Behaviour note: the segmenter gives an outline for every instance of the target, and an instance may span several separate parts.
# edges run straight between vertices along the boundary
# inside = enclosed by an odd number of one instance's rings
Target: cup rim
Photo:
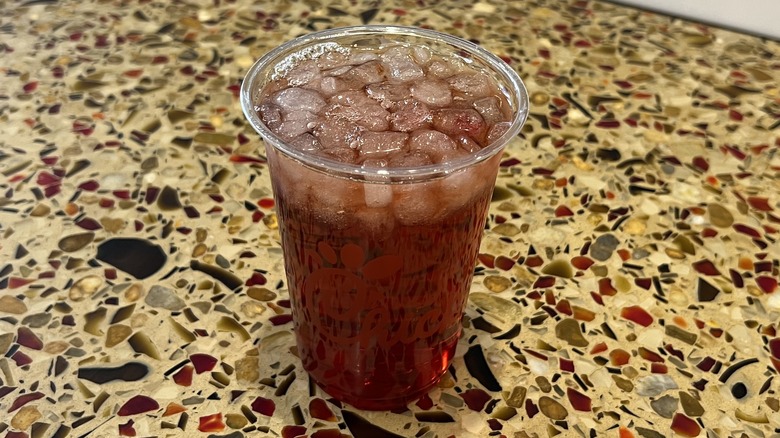
[[[432,30],[409,26],[387,25],[362,25],[334,28],[311,33],[292,39],[273,49],[258,59],[248,70],[242,82],[240,92],[240,103],[245,117],[265,141],[282,154],[314,170],[352,179],[379,180],[393,182],[413,181],[439,178],[485,161],[498,153],[519,133],[526,121],[529,113],[529,101],[526,87],[516,71],[500,58],[477,44],[459,37]],[[256,84],[261,72],[276,68],[284,59],[313,43],[326,43],[342,38],[362,35],[369,36],[379,35],[391,38],[396,35],[438,40],[464,51],[484,62],[496,74],[501,77],[517,100],[517,105],[508,130],[492,143],[473,154],[441,163],[413,167],[391,168],[376,168],[341,162],[301,151],[291,146],[269,129],[260,118],[253,99],[258,89]]]

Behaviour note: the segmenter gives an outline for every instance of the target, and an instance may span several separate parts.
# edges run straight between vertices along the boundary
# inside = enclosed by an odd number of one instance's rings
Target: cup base
[[[310,377],[315,384],[326,393],[336,399],[357,409],[371,411],[389,411],[406,410],[408,404],[416,401],[426,394],[437,385],[443,375],[443,373],[427,385],[399,397],[384,399],[366,399],[347,394],[337,388],[321,383],[317,379],[310,375]]]

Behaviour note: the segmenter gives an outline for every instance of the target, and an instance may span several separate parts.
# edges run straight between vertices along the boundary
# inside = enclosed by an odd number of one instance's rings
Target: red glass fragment
[[[571,372],[575,372],[575,368],[574,363],[572,360],[561,358],[559,358],[559,368],[563,371]]]
[[[591,292],[590,294],[594,301],[598,304],[603,306],[604,304],[604,302],[602,296],[595,292]]]
[[[487,254],[478,254],[478,258],[479,262],[483,264],[486,267],[491,269],[495,267],[494,260],[495,262],[495,258],[493,255]]]
[[[605,351],[609,348],[605,342],[601,342],[597,344],[590,350],[590,354],[592,355],[600,353]]]
[[[305,435],[307,430],[306,427],[297,425],[285,425],[281,431],[281,438],[294,438],[299,437]]]
[[[705,238],[709,238],[716,237],[718,234],[717,230],[714,229],[709,227],[707,227],[701,230],[701,236]]]
[[[148,204],[154,203],[156,199],[159,194],[160,190],[158,187],[153,186],[149,186],[146,191],[144,198],[144,201]]]
[[[621,318],[627,319],[645,327],[648,326],[654,322],[654,318],[646,311],[642,308],[638,306],[630,306],[622,309],[621,312]]]
[[[118,425],[118,431],[120,436],[134,437],[138,435],[134,427],[134,420],[130,420],[126,423]]]
[[[591,411],[591,399],[587,396],[572,388],[567,388],[567,397],[571,404],[574,409],[580,411],[587,412]]]
[[[571,315],[573,314],[571,306],[569,302],[570,301],[563,299],[565,300],[561,300],[556,304],[555,309],[559,312],[567,315]]]
[[[768,198],[762,197],[751,196],[747,198],[747,203],[753,208],[760,211],[772,211],[773,209],[769,204]]]
[[[543,276],[538,278],[535,282],[533,286],[534,289],[540,289],[549,288],[555,285],[556,280],[555,277],[549,276]]]
[[[701,429],[697,422],[681,413],[676,413],[673,418],[671,425],[671,429],[678,434],[687,437],[696,437],[701,433]]]
[[[99,222],[94,219],[87,217],[82,219],[75,222],[76,225],[82,228],[90,231],[94,231],[102,228]]]
[[[580,270],[586,270],[590,267],[595,263],[591,258],[584,256],[576,256],[571,259],[571,264],[576,268]]]
[[[629,363],[631,357],[629,353],[622,349],[615,349],[609,352],[609,356],[611,364],[615,366],[621,366],[625,365]]]
[[[126,402],[118,411],[117,415],[122,416],[126,416],[139,414],[152,411],[159,409],[159,404],[152,398],[142,395],[136,395]]]
[[[269,321],[275,326],[283,325],[288,323],[292,321],[292,315],[290,314],[280,314],[269,318]]]
[[[767,294],[774,292],[777,288],[778,284],[778,280],[776,278],[768,276],[757,276],[756,281],[757,285]]]
[[[223,420],[221,412],[215,414],[203,416],[199,418],[199,423],[198,430],[202,432],[218,432],[224,430],[226,426]]]
[[[337,421],[337,418],[332,411],[328,406],[326,401],[320,398],[314,398],[309,402],[309,407],[310,415],[314,418],[330,422]]]
[[[193,353],[189,358],[193,365],[197,374],[199,374],[213,370],[217,363],[217,359],[210,355],[202,353]]]
[[[651,362],[657,362],[661,363],[665,361],[662,356],[643,347],[639,347],[638,351],[640,356],[642,358]]]
[[[533,418],[534,416],[538,414],[539,410],[538,406],[535,404],[530,399],[526,399],[525,403],[525,407],[526,413],[527,414],[529,418]]]
[[[26,93],[31,93],[35,91],[37,89],[38,83],[37,81],[33,81],[26,83],[23,87],[23,91]]]
[[[16,342],[21,345],[34,350],[42,350],[44,345],[42,341],[30,328],[24,326],[20,326],[17,331],[17,338]]]
[[[718,276],[722,274],[720,272],[711,261],[706,259],[704,259],[693,263],[693,268],[698,272],[705,275],[712,276]]]
[[[31,364],[33,361],[31,357],[21,351],[16,351],[10,358],[15,362],[17,366],[22,367]]]
[[[612,296],[617,295],[617,290],[613,287],[612,282],[610,278],[602,278],[598,280],[599,288],[599,292],[601,295]]]
[[[555,216],[558,217],[564,217],[573,216],[574,214],[571,209],[564,205],[559,205],[555,210]]]
[[[483,409],[487,402],[488,402],[492,399],[489,394],[483,390],[476,388],[470,389],[460,394],[460,395],[464,400],[469,408],[474,411],[479,412]]]
[[[649,290],[652,285],[652,279],[650,278],[636,278],[634,281],[635,285],[642,288],[646,290]]]
[[[263,274],[259,272],[255,271],[250,278],[246,281],[245,285],[248,286],[265,285],[267,282],[267,280]]]
[[[423,410],[428,410],[432,408],[433,406],[433,402],[429,395],[426,392],[415,404],[416,406]]]
[[[602,128],[609,129],[619,128],[620,126],[620,122],[619,120],[609,119],[603,119],[596,122],[595,126]]]
[[[651,373],[656,374],[667,374],[668,372],[668,368],[665,364],[654,362],[651,365]]]
[[[708,372],[715,365],[716,361],[712,357],[708,356],[707,356],[699,362],[696,366],[703,371]]]
[[[17,397],[8,409],[9,413],[13,412],[26,404],[44,397],[44,394],[40,392],[31,392],[33,393],[24,394]]]
[[[736,231],[747,235],[752,237],[758,240],[761,236],[759,232],[756,229],[746,225],[742,224],[734,224],[733,227]]]
[[[262,198],[264,199],[260,199],[257,203],[261,208],[270,209],[274,207],[275,203],[274,199],[270,198]]]
[[[177,414],[183,412],[187,411],[186,410],[183,406],[172,402],[167,405],[165,410],[163,414],[161,415],[164,417]]]
[[[185,365],[173,375],[173,379],[175,383],[181,386],[191,386],[193,377],[194,367],[191,365]]]
[[[697,156],[693,158],[692,163],[694,166],[705,172],[709,170],[709,164],[706,158],[699,156]]]
[[[500,269],[505,271],[509,271],[515,265],[515,261],[507,257],[503,256],[498,256],[495,260],[495,266]]]
[[[34,279],[29,279],[17,277],[10,277],[9,281],[8,282],[8,286],[10,289],[14,289],[22,287],[34,282]]]
[[[251,403],[251,409],[254,411],[266,416],[272,416],[275,410],[275,403],[273,400],[262,397],[258,397]]]

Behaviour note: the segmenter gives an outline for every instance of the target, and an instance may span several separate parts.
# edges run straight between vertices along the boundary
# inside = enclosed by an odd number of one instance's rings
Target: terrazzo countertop
[[[321,0],[259,2],[214,0],[210,2],[0,0],[0,436],[9,437],[213,436],[404,437],[665,437],[767,437],[780,435],[780,291],[778,287],[780,220],[780,43],[594,1],[469,2]],[[240,81],[254,59],[294,36],[329,27],[371,22],[425,26],[475,40],[517,69],[529,87],[532,103],[530,120],[503,158],[456,359],[437,388],[402,412],[361,412],[335,402],[310,383],[296,356],[274,206],[261,142],[242,116],[237,99]]]

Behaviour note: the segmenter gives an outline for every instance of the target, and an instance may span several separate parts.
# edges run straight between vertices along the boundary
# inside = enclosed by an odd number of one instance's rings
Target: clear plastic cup
[[[498,57],[470,42],[445,34],[417,28],[394,26],[357,26],[316,32],[287,42],[259,59],[249,70],[242,85],[240,98],[244,114],[265,142],[280,230],[299,357],[313,380],[328,394],[357,408],[377,410],[399,408],[419,398],[439,381],[454,355],[487,212],[504,147],[520,131],[528,113],[528,94],[517,73]],[[302,60],[333,50],[334,43],[342,47],[381,47],[398,43],[424,47],[434,52],[454,56],[492,76],[513,111],[508,130],[489,145],[468,156],[437,164],[400,168],[374,168],[340,162],[301,151],[272,132],[258,116],[258,103],[264,86]]]

